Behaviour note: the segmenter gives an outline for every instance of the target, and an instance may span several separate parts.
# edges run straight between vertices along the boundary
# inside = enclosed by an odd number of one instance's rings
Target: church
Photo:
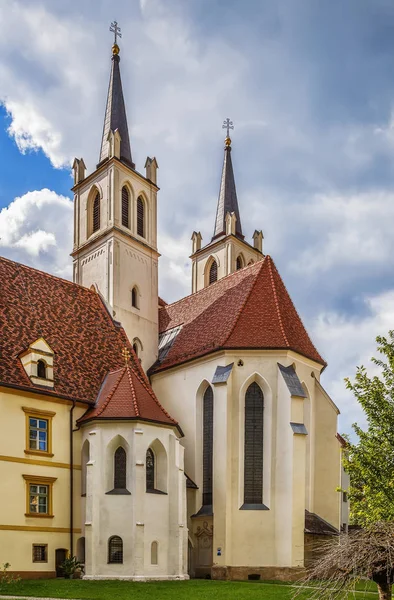
[[[73,283],[0,257],[0,408],[0,469],[2,485],[0,528],[0,563],[11,563],[10,570],[28,578],[61,576],[65,556],[76,556],[83,563],[85,579],[169,580],[202,577],[217,579],[294,579],[309,561],[315,541],[337,535],[343,524],[343,496],[337,491],[341,484],[341,454],[343,441],[337,434],[338,409],[319,381],[326,364],[310,338],[271,257],[264,253],[262,231],[256,229],[249,239],[244,234],[233,169],[231,123],[228,119],[221,179],[212,238],[204,245],[199,231],[191,233],[191,295],[169,304],[158,295],[159,250],[157,245],[158,161],[148,156],[142,174],[133,160],[120,72],[120,50],[115,38],[99,159],[95,170],[88,174],[82,157],[73,161],[74,199]]]

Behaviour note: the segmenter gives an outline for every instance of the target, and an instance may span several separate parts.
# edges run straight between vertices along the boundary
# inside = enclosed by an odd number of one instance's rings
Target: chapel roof
[[[160,336],[167,344],[160,361],[153,366],[151,373],[168,368],[221,349],[288,349],[299,353],[324,366],[325,362],[313,344],[301,320],[271,257],[267,256],[262,260],[257,262],[221,279],[205,288],[172,304],[159,308],[159,328]]]
[[[122,351],[126,346],[133,352],[123,328],[113,320],[99,294],[95,291],[4,258],[0,257],[0,279],[1,283],[0,304],[0,384],[46,392],[43,388],[32,383],[25,371],[19,358],[35,340],[43,337],[54,353],[54,386],[49,393],[71,399],[94,403],[106,372],[117,368],[124,363]]]
[[[79,419],[78,423],[99,419],[114,420],[136,420],[149,421],[177,427],[181,433],[177,422],[167,413],[158,400],[151,387],[140,365],[138,360],[110,372],[107,374],[96,399],[95,405],[91,408]]]

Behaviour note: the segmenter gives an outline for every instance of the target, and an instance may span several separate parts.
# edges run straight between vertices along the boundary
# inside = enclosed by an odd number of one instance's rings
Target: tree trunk
[[[377,583],[378,590],[379,594],[379,600],[392,600],[392,584],[386,583]]]

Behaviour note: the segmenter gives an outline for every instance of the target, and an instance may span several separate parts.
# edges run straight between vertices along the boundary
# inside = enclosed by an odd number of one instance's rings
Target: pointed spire
[[[119,64],[120,60],[119,53],[119,47],[115,41],[112,50],[112,64],[107,99],[100,154],[99,163],[109,157],[109,134],[117,129],[120,135],[121,140],[120,147],[120,159],[133,168],[135,168],[132,157],[128,129],[125,105],[123,94]],[[117,35],[120,35],[119,30],[121,29],[117,28]]]
[[[223,127],[227,129],[227,136],[225,140],[224,159],[221,182],[217,208],[214,234],[212,239],[226,234],[226,217],[227,213],[235,213],[236,219],[236,236],[243,239],[241,222],[238,205],[236,189],[232,163],[231,154],[231,140],[229,136],[229,129],[233,127],[232,123],[228,118],[224,123]]]

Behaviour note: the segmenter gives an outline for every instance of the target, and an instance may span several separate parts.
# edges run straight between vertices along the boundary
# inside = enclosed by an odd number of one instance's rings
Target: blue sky
[[[341,410],[340,431],[348,431],[353,420],[364,421],[342,378],[354,375],[356,365],[366,364],[375,351],[375,337],[394,326],[394,4],[388,0],[302,0],[243,0],[118,0],[115,13],[111,0],[3,0],[0,7],[0,102],[0,252],[6,256],[70,278],[71,272],[72,208],[70,166],[74,156],[83,156],[90,172],[97,163],[110,64],[110,21],[116,18],[122,26],[121,67],[134,159],[141,171],[147,155],[155,155],[159,163],[159,227],[161,295],[170,301],[190,292],[190,235],[197,228],[207,242],[212,234],[223,152],[222,120],[228,116],[234,121],[233,160],[244,233],[249,241],[255,228],[264,230],[266,252],[272,255],[312,338],[330,365],[321,380]]]

